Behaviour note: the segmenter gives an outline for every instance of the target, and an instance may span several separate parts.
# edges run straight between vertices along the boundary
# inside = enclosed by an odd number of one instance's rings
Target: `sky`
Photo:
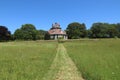
[[[61,26],[61,27],[64,31],[70,23],[74,22],[85,23],[88,30],[92,25],[92,24],[97,22],[114,23],[120,23],[120,0],[0,0],[0,25],[5,26],[6,26],[13,34],[15,30],[20,28],[22,24],[33,24],[38,30],[42,29],[43,30],[49,30],[51,27],[52,23],[58,22]]]

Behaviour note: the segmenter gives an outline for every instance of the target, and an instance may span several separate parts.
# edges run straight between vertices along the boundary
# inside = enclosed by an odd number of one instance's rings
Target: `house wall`
[[[58,35],[57,34],[55,35],[50,35],[50,38],[56,40],[60,38],[62,38],[66,40],[67,38],[68,40],[67,35],[60,35],[62,34]]]

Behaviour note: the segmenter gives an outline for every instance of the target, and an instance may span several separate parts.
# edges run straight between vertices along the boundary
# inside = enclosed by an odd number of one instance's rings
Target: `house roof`
[[[51,35],[57,34],[66,35],[66,32],[61,30],[62,29],[56,29],[58,28],[54,29],[51,29],[47,32]]]
[[[61,30],[60,24],[58,23],[54,23],[56,24],[52,24],[52,28],[47,32],[51,35],[56,35],[54,34],[62,35],[66,35],[66,32]]]

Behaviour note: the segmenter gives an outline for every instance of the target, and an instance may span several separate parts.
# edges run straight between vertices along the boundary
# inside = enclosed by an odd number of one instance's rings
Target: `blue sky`
[[[59,22],[63,30],[65,30],[68,24],[72,22],[74,22],[85,23],[87,28],[89,29],[91,27],[92,23],[99,22],[116,23],[120,23],[120,0],[0,0],[0,25],[3,25],[7,27],[13,33],[16,29],[20,28],[22,24],[30,23],[35,25],[37,29],[49,30],[52,24],[52,23]]]

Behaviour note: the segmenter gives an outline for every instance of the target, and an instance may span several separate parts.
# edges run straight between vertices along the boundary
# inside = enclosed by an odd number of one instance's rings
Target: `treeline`
[[[15,30],[14,34],[11,34],[11,33],[6,26],[0,26],[0,41],[4,41],[17,40],[44,40],[44,37],[47,32],[48,31],[42,30],[37,30],[35,26],[32,24],[25,24],[20,27],[22,28],[20,28],[16,30]]]
[[[21,28],[16,30],[13,35],[13,39],[18,40],[39,40],[44,39],[44,35],[45,35],[47,31],[41,30],[37,30],[35,26],[31,24],[24,24],[24,26],[23,24]]]
[[[90,38],[120,38],[120,23],[115,24],[103,23],[94,23],[91,28],[87,30],[85,24],[84,23],[82,24],[75,22],[74,23],[70,23],[67,28],[66,31],[68,35],[69,40],[70,39],[74,39],[85,38],[85,37]]]
[[[86,26],[83,22],[82,24],[77,22],[75,22],[68,24],[68,25],[65,31],[66,31],[67,34],[69,39],[73,39],[88,38],[120,38],[120,23],[115,24],[103,23],[93,23],[93,24],[90,29],[86,29]],[[0,41],[18,40],[41,40],[50,39],[48,38],[49,36],[47,35],[47,31],[43,30],[37,30],[35,26],[32,24],[25,24],[23,25],[19,28],[20,29],[15,30],[14,34],[11,34],[11,33],[6,26],[0,26]]]

